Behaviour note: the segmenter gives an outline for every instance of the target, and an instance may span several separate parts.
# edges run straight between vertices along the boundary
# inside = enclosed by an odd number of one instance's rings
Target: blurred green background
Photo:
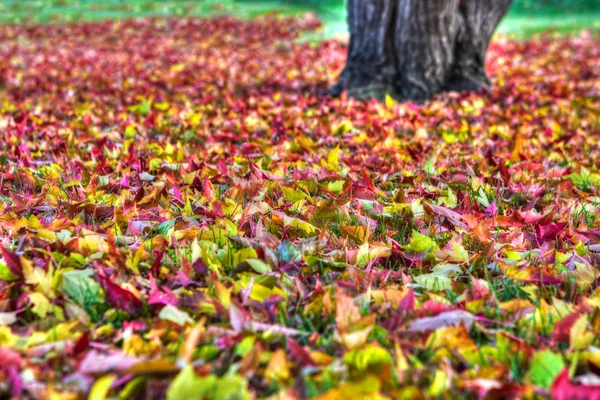
[[[112,0],[0,0],[0,23],[44,23],[127,18],[149,16],[184,16],[188,15],[205,16],[228,13],[244,18],[249,18],[273,11],[289,14],[303,13],[314,10],[325,23],[325,28],[314,39],[332,37],[346,31],[344,0]],[[600,0],[516,0],[508,16],[503,22],[500,28],[502,32],[522,36],[526,36],[550,29],[565,33],[577,31],[586,28],[600,28]]]

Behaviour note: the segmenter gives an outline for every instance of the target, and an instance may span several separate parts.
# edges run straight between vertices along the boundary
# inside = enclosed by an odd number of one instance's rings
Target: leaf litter
[[[315,19],[270,16],[249,22],[223,17],[212,19],[146,19],[114,22],[0,27],[0,394],[41,398],[306,398],[552,397],[559,398],[598,397],[600,362],[599,211],[600,199],[600,38],[588,32],[564,38],[547,34],[522,42],[500,36],[490,48],[489,67],[495,89],[483,94],[449,94],[422,105],[366,102],[322,95],[344,65],[345,47],[336,41],[297,44],[297,35],[320,25]]]

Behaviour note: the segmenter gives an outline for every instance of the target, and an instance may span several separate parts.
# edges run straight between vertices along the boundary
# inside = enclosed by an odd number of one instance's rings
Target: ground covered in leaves
[[[0,397],[221,399],[280,398],[506,398],[513,397],[598,398],[600,389],[600,221],[597,216],[600,205],[600,38],[585,33],[569,38],[540,37],[526,42],[497,39],[490,52],[489,67],[496,89],[480,95],[449,95],[423,105],[362,103],[347,99],[330,99],[321,94],[342,69],[346,50],[340,43],[297,44],[298,34],[319,24],[310,17],[292,20],[270,17],[259,21],[177,19],[0,28]]]

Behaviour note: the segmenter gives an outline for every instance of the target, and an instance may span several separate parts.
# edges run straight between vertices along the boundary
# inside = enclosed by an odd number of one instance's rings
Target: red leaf
[[[574,313],[565,317],[555,324],[552,338],[554,342],[561,343],[568,343],[570,339],[570,330],[575,321],[580,317],[580,313]]]
[[[288,338],[287,343],[288,341],[288,348],[291,358],[298,363],[303,367],[316,366],[316,364],[313,360],[308,352],[293,339]]]
[[[416,297],[413,289],[411,288],[410,288],[407,293],[400,302],[398,310],[400,311],[409,312],[413,312],[415,309]]]
[[[549,225],[545,226],[540,225],[536,225],[535,229],[537,237],[542,240],[554,240],[563,230],[567,225],[567,224],[563,222],[561,223],[553,223]]]
[[[20,257],[16,254],[7,250],[0,244],[0,251],[4,260],[5,260],[7,266],[11,273],[21,278],[23,277],[22,265],[21,262]]]
[[[90,337],[89,333],[86,332],[81,336],[75,344],[73,348],[71,353],[72,355],[76,355],[81,353],[87,349],[89,348],[90,342]]]
[[[106,297],[108,302],[117,309],[121,309],[131,314],[135,314],[142,306],[141,300],[132,292],[123,288],[116,284],[102,273],[103,274],[98,274],[98,278],[106,293]]]
[[[152,274],[158,276],[160,272],[160,269],[165,252],[163,251],[159,251],[161,252],[155,252],[155,259],[151,268]]]

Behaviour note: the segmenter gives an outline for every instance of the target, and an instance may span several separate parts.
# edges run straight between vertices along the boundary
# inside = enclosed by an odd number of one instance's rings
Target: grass
[[[39,23],[68,22],[84,20],[98,20],[161,16],[208,16],[220,14],[234,14],[242,18],[251,18],[269,12],[279,12],[287,14],[297,14],[312,10],[316,11],[325,24],[323,31],[311,34],[305,39],[318,40],[344,35],[347,30],[344,5],[339,2],[332,2],[326,6],[305,2],[303,6],[275,0],[257,1],[223,0],[44,0],[0,0],[0,23]],[[600,29],[600,9],[596,8],[587,12],[579,8],[570,11],[563,7],[529,8],[517,4],[500,26],[501,32],[519,37],[527,37],[546,30],[554,30],[560,33],[576,32],[586,28]]]

